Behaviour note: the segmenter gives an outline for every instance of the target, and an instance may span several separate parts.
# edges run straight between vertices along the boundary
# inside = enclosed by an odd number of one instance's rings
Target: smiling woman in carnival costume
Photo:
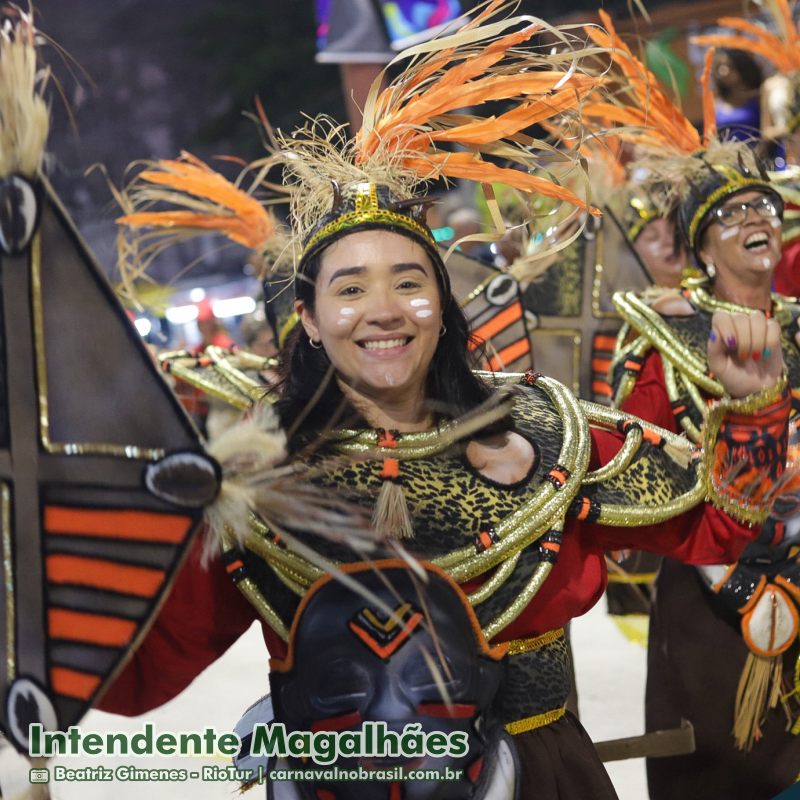
[[[762,362],[781,348],[791,388],[800,382],[800,357],[796,339],[799,308],[789,300],[770,293],[772,274],[780,258],[782,201],[747,144],[716,138],[708,81],[714,52],[707,53],[704,77],[706,126],[702,140],[678,109],[666,102],[652,77],[615,35],[614,59],[627,81],[604,113],[622,125],[643,124],[647,114],[656,127],[644,131],[623,133],[638,144],[638,159],[655,185],[673,187],[662,208],[676,221],[683,243],[705,275],[686,281],[684,291],[666,291],[654,297],[620,292],[614,302],[633,332],[615,358],[612,375],[617,405],[699,443],[714,420],[713,401],[731,393],[730,376],[709,357],[714,348]],[[646,711],[649,731],[677,725],[683,717],[694,724],[697,749],[693,755],[648,761],[650,796],[656,800],[692,796],[771,797],[796,779],[800,739],[789,730],[796,718],[797,605],[800,598],[800,565],[796,557],[797,503],[788,480],[759,536],[736,561],[696,569],[666,558],[657,580],[655,605],[651,616]],[[778,335],[766,340],[763,333],[765,316]],[[796,445],[796,425],[790,427],[790,455]],[[753,429],[739,441],[754,441],[761,434]],[[739,456],[735,445],[727,457],[734,464]]]
[[[598,81],[580,70],[583,51],[537,52],[530,40],[543,28],[569,43],[568,35],[529,17],[504,17],[508,4],[491,1],[458,33],[406,52],[407,68],[384,92],[371,95],[360,134],[349,142],[319,120],[291,137],[279,137],[272,161],[284,164],[296,237],[296,307],[301,320],[282,354],[282,383],[272,398],[287,435],[288,464],[304,466],[316,487],[371,514],[376,536],[334,541],[309,534],[301,521],[277,530],[252,516],[244,525],[231,518],[216,530],[221,562],[250,605],[236,594],[217,558],[206,573],[191,559],[150,634],[100,706],[112,712],[139,714],[177,694],[258,616],[272,658],[275,717],[295,730],[349,731],[368,721],[385,721],[393,730],[417,721],[425,732],[461,730],[470,747],[450,765],[464,770],[459,782],[274,783],[267,790],[275,798],[527,797],[548,800],[615,798],[615,793],[580,722],[564,709],[570,679],[562,626],[591,607],[605,589],[605,550],[637,546],[702,564],[735,559],[771,509],[771,490],[782,481],[787,406],[776,323],[762,319],[755,332],[773,350],[765,359],[728,351],[719,339],[709,352],[733,397],[714,406],[701,459],[683,439],[610,410],[578,402],[565,387],[540,375],[477,375],[469,369],[467,322],[452,298],[448,274],[424,218],[423,181],[440,176],[498,182],[586,207],[584,201],[555,183],[555,167],[578,168],[571,157],[522,133],[532,124],[573,107]],[[740,433],[756,427],[764,433],[743,449],[734,474],[725,457]],[[485,119],[456,110],[493,100],[512,101],[508,111]],[[233,378],[223,363],[216,377],[248,397],[250,383]],[[418,760],[364,758],[359,764],[415,766]],[[718,329],[744,331],[741,321],[721,315]],[[175,164],[153,170],[167,186]],[[370,579],[369,557],[389,582]],[[158,224],[132,214],[125,220],[129,226]],[[192,183],[181,188],[196,200],[203,187]],[[445,153],[442,141],[469,147]],[[513,164],[500,167],[484,153]]]

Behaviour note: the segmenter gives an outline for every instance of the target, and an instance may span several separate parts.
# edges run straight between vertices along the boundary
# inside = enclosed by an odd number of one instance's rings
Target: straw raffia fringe
[[[733,732],[738,749],[748,752],[762,737],[761,725],[768,710],[775,708],[781,698],[782,656],[765,657],[749,652],[741,674],[736,696]]]

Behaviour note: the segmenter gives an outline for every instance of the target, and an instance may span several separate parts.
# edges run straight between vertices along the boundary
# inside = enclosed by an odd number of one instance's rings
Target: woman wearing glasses
[[[782,203],[774,186],[748,143],[717,137],[710,80],[714,59],[713,47],[706,53],[702,82],[705,123],[701,134],[659,87],[658,82],[615,32],[610,18],[599,12],[609,37],[587,31],[597,45],[613,44],[612,70],[626,85],[609,103],[583,106],[583,116],[599,116],[625,127],[638,120],[644,129],[618,128],[618,136],[637,147],[630,170],[644,173],[643,190],[665,192],[658,195],[661,211],[675,221],[679,237],[702,274],[660,294],[618,293],[613,300],[632,332],[617,348],[610,374],[615,405],[696,442],[713,421],[712,400],[725,396],[729,369],[709,369],[708,348],[720,347],[735,357],[744,354],[759,361],[775,357],[774,347],[780,345],[792,396],[789,451],[799,444],[800,362],[797,340],[800,305],[771,293],[773,274],[781,255]],[[665,558],[657,580],[649,633],[646,723],[649,731],[678,727],[684,718],[694,725],[696,748],[692,755],[647,760],[650,800],[723,797],[770,798],[797,780],[800,764],[800,724],[800,676],[797,669],[800,584],[798,492],[790,479],[769,495],[777,498],[757,540],[747,547],[736,563],[710,567],[683,567]],[[734,436],[725,460],[735,473],[743,446],[759,437],[760,429],[751,425],[748,433]],[[779,344],[765,344],[762,332],[765,314],[780,328]],[[721,312],[730,313],[720,326]]]
[[[656,583],[656,598],[651,617],[646,702],[647,730],[673,728],[686,718],[694,724],[697,747],[694,754],[648,761],[650,799],[729,796],[768,799],[795,781],[800,765],[800,740],[798,722],[800,693],[795,693],[798,659],[797,624],[800,595],[800,520],[796,498],[790,493],[781,498],[758,540],[749,546],[736,564],[713,567],[688,567],[666,558]],[[653,302],[631,292],[616,295],[617,308],[636,332],[617,355],[612,369],[616,403],[624,410],[698,441],[710,400],[723,395],[720,376],[709,372],[705,346],[717,336],[710,327],[713,312],[723,310],[745,319],[764,313],[782,326],[781,344],[793,398],[790,450],[800,444],[797,425],[800,396],[800,355],[797,344],[799,307],[794,302],[771,293],[773,274],[781,255],[782,201],[743,145],[718,142],[707,149],[702,160],[696,156],[683,165],[683,200],[674,212],[684,242],[705,276],[685,282],[683,292],[666,292]],[[728,351],[764,359],[770,351],[746,333],[735,334],[722,325],[718,330]],[[676,164],[663,164],[665,172]]]

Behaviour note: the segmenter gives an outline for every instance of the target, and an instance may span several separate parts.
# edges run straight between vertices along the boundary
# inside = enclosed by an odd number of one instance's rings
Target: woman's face
[[[300,302],[298,309],[305,330],[311,339],[321,342],[340,379],[366,396],[395,403],[404,399],[419,400],[424,397],[426,379],[439,339],[442,322],[440,294],[433,265],[424,248],[406,236],[383,230],[368,230],[345,236],[323,251],[315,287],[315,308],[313,313]]]
[[[635,251],[645,266],[655,285],[667,288],[674,288],[680,285],[682,272],[687,262],[686,253],[682,246],[676,246],[673,224],[665,218],[659,217],[648,223],[637,237],[633,246]]]
[[[718,221],[712,222],[703,235],[703,242],[699,255],[704,264],[713,264],[718,278],[732,286],[739,285],[751,286],[763,282],[766,275],[770,278],[781,256],[781,239],[782,223],[779,216],[762,216],[754,208],[748,208],[746,217],[742,223],[726,227]],[[767,196],[762,192],[755,190],[737,194],[727,200],[721,207],[722,211]]]

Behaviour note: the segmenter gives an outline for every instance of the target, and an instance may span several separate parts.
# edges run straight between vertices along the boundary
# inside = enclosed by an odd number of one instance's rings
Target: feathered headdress
[[[738,33],[732,34],[719,34],[696,36],[691,39],[693,43],[707,46],[743,50],[762,57],[771,63],[781,72],[788,73],[800,70],[800,34],[793,20],[791,8],[787,0],[765,0],[758,5],[768,13],[776,29],[775,34],[756,23],[736,17],[721,17],[716,21],[719,26],[732,29]]]
[[[787,0],[763,0],[759,7],[766,11],[773,24],[775,33],[754,22],[736,17],[722,17],[717,20],[718,25],[736,32],[731,34],[715,34],[691,37],[691,43],[715,47],[745,51],[761,57],[773,64],[778,72],[791,78],[796,85],[800,79],[800,33],[793,19],[792,10]],[[790,117],[787,121],[787,130],[792,133],[800,126],[799,87],[795,87],[793,100],[790,104]]]
[[[236,182],[232,182],[191,154],[183,152],[178,159],[150,162],[122,192],[115,192],[118,203],[126,213],[116,221],[120,226],[118,237],[118,262],[125,293],[134,296],[134,282],[146,274],[151,263],[168,248],[188,239],[213,233],[223,236],[232,242],[248,248],[262,265],[262,274],[278,260],[287,247],[290,237],[267,206],[255,195],[260,181],[256,178],[247,190],[241,186],[248,172],[244,171]]]
[[[609,16],[601,10],[600,16],[609,33],[589,27],[585,30],[596,44],[609,48],[619,86],[604,102],[585,104],[583,113],[587,120],[595,118],[618,125],[617,136],[637,146],[636,165],[642,169],[644,190],[658,201],[660,214],[668,215],[676,211],[680,230],[686,244],[695,255],[700,236],[714,210],[731,195],[751,189],[775,193],[761,164],[746,143],[734,140],[725,141],[718,139],[710,80],[714,54],[713,48],[706,53],[702,78],[704,124],[702,136],[659,86],[658,81],[619,37]]]
[[[558,29],[534,17],[502,15],[516,7],[516,3],[493,0],[483,4],[474,19],[455,33],[412,48],[399,55],[390,66],[405,62],[404,71],[381,92],[381,77],[373,85],[365,107],[363,126],[354,138],[347,139],[342,129],[328,120],[316,119],[291,136],[276,136],[275,148],[285,168],[285,180],[293,196],[293,223],[302,248],[298,268],[300,273],[313,256],[337,237],[361,228],[390,227],[415,238],[432,252],[433,240],[422,221],[420,192],[427,180],[472,179],[487,188],[494,182],[589,209],[587,181],[582,197],[564,185],[571,175],[584,174],[578,155],[531,136],[528,129],[557,115],[577,111],[585,96],[603,81],[581,69],[582,57],[600,52],[598,47],[571,49],[574,37],[565,28]],[[551,40],[545,51],[530,43],[538,34],[547,34]],[[498,100],[510,106],[500,114],[486,110]],[[495,222],[502,232],[499,212]]]
[[[250,166],[253,184],[247,192],[227,181],[191,156],[150,165],[118,199],[127,213],[118,221],[125,226],[119,247],[126,283],[131,284],[165,248],[185,238],[214,230],[257,251],[269,240],[272,251],[285,248],[285,240],[255,193],[255,185],[275,165],[282,167],[285,189],[291,199],[293,238],[292,254],[300,274],[310,259],[340,236],[365,228],[385,227],[413,238],[427,248],[447,298],[449,281],[439,249],[425,223],[424,185],[430,180],[470,179],[484,185],[499,237],[505,229],[490,186],[499,182],[528,195],[535,193],[597,213],[589,204],[589,185],[579,154],[533,137],[528,129],[549,119],[577,112],[586,95],[602,83],[602,78],[582,70],[582,59],[602,52],[597,46],[571,48],[577,38],[569,28],[556,28],[534,17],[510,15],[517,2],[486,0],[472,20],[455,33],[406,50],[388,66],[404,63],[406,68],[381,92],[381,77],[375,81],[366,104],[362,129],[353,137],[331,119],[318,117],[290,136],[272,132],[262,112],[261,117],[271,145],[269,155]],[[551,39],[545,48],[530,43],[540,33]],[[150,210],[154,202],[168,205],[169,209]],[[496,103],[505,104],[505,110],[495,115]]]

